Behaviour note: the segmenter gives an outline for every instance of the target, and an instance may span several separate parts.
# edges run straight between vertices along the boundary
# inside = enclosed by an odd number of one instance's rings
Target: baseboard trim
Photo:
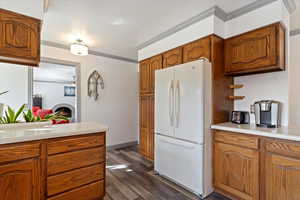
[[[122,143],[120,144],[107,146],[107,150],[113,150],[117,149],[122,148],[133,146],[138,144],[138,141],[131,141],[133,142]]]

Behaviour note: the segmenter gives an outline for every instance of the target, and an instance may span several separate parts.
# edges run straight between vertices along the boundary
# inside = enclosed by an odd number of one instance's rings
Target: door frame
[[[41,62],[54,64],[58,64],[67,66],[71,67],[75,67],[76,73],[76,78],[75,82],[76,88],[76,103],[75,107],[76,111],[75,116],[75,120],[76,122],[80,122],[82,120],[81,117],[81,64],[77,62],[75,62],[64,60],[57,59],[46,57],[41,57]],[[33,103],[33,67],[29,67],[28,74],[28,107],[31,108]]]

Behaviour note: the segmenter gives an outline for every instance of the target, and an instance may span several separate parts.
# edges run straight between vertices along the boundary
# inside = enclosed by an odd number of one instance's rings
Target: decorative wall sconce
[[[102,76],[96,71],[96,70],[92,72],[88,79],[88,95],[89,97],[93,97],[95,101],[97,100],[99,95],[98,91],[98,87],[100,84],[101,89],[104,89],[104,80]]]

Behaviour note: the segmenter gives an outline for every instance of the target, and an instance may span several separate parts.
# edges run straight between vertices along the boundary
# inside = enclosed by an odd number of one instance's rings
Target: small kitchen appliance
[[[263,101],[258,101],[254,103],[254,107],[255,121],[257,126],[262,127],[272,128],[276,128],[280,126],[280,120],[281,104],[280,102],[272,100],[261,100]]]
[[[240,124],[249,124],[250,120],[250,116],[249,112],[243,111],[233,111],[231,116],[231,120],[233,123]]]

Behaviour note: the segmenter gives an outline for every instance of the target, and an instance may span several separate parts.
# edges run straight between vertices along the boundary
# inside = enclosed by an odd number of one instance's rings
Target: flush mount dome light
[[[71,53],[75,55],[81,56],[85,56],[88,55],[88,46],[84,44],[82,40],[78,39],[75,43],[71,44],[70,49]]]

